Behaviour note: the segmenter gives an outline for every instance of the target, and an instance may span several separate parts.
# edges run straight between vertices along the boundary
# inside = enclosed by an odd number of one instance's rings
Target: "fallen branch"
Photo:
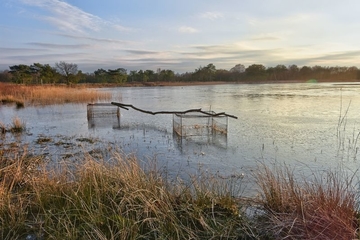
[[[154,112],[141,109],[134,106],[130,104],[126,104],[115,102],[111,102],[111,104],[112,104],[126,110],[129,110],[129,108],[133,108],[135,110],[139,111],[143,113],[154,115],[159,114],[185,114],[191,112],[199,112],[205,114],[209,116],[215,116],[213,117],[220,116],[226,116],[236,119],[238,118],[236,116],[227,114],[223,112],[219,113],[214,113],[214,114],[200,110],[202,109],[192,109],[184,111],[160,111]]]

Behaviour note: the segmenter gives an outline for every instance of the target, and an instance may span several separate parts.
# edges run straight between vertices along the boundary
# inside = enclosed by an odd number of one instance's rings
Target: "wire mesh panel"
[[[228,118],[227,116],[214,116],[199,112],[199,113],[174,114],[173,115],[173,128],[174,132],[180,136],[196,136],[209,135],[217,133],[223,134],[227,134]],[[215,112],[210,111],[206,113],[215,115]]]
[[[119,107],[115,106],[110,103],[93,103],[87,105],[87,115],[89,128],[100,127],[106,127],[110,126],[115,127],[120,127],[120,111]]]

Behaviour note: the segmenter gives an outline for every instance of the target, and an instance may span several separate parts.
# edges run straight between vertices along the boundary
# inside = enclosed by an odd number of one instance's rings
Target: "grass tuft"
[[[263,231],[269,233],[276,239],[284,238],[291,239],[354,239],[357,235],[357,229],[359,226],[357,216],[358,208],[357,195],[352,184],[352,179],[346,178],[340,174],[328,172],[324,173],[319,176],[303,177],[299,180],[296,180],[294,171],[286,166],[280,167],[276,167],[273,170],[263,165],[256,174],[257,182],[261,190],[261,204],[265,212],[262,216],[262,226],[266,226]]]
[[[21,118],[15,117],[12,122],[11,126],[9,130],[11,132],[16,133],[25,131],[26,127],[26,126],[25,122],[20,119]]]

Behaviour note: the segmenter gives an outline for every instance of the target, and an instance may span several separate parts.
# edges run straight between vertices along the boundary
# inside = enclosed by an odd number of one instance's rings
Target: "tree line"
[[[312,79],[320,81],[355,81],[360,80],[360,69],[354,66],[350,67],[340,67],[304,66],[300,68],[296,65],[278,65],[274,67],[266,67],[261,64],[253,64],[246,67],[239,63],[229,70],[217,69],[215,65],[211,63],[203,67],[201,66],[193,71],[180,74],[170,70],[157,69],[156,71],[150,70],[138,70],[128,71],[124,68],[110,69],[106,70],[101,68],[91,73],[83,73],[76,64],[61,61],[52,66],[45,64],[35,63],[31,65],[24,65],[24,64],[9,66],[9,70],[0,71],[0,82],[12,82],[22,84],[55,84],[62,83],[66,84],[85,83],[111,83],[115,84],[132,83],[165,82],[192,82],[197,81],[206,82],[215,81],[238,82],[295,81],[306,81]]]

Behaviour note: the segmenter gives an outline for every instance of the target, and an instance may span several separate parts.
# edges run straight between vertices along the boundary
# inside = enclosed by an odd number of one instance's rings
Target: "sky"
[[[72,0],[0,0],[0,71],[5,70],[12,65],[37,63],[54,65],[61,61],[77,64],[80,71],[91,73],[100,68],[107,69],[124,68],[128,70],[146,70],[169,69],[177,73],[193,72],[198,68],[213,63],[216,68],[229,70],[237,64],[242,64],[246,67],[252,64],[262,64],[267,67],[274,67],[279,64],[305,66],[355,66],[360,68],[360,0],[354,0],[229,0]]]

